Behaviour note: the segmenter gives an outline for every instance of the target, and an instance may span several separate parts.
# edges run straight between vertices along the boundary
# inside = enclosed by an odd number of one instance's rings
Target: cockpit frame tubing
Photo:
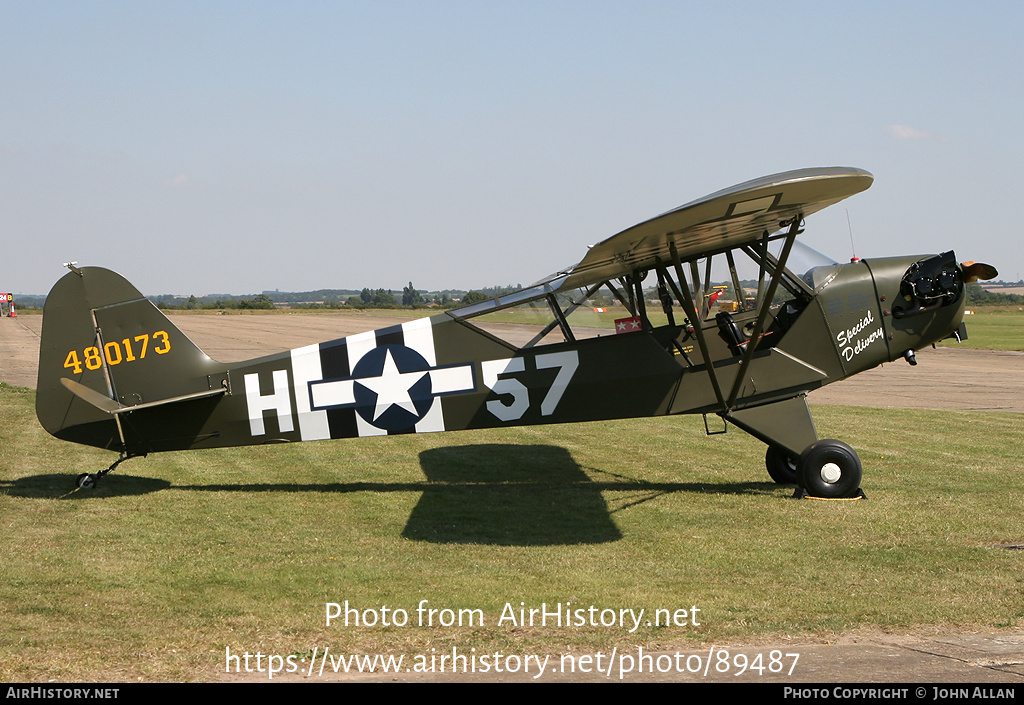
[[[709,354],[709,350],[701,322],[693,302],[692,293],[684,275],[681,261],[674,242],[670,242],[669,247],[681,292],[676,292],[680,299],[680,304],[690,321],[698,342],[705,368],[709,376],[716,398],[721,409],[721,414],[726,414],[728,410],[714,366]]]
[[[785,266],[798,233],[802,232],[800,225],[803,221],[802,214],[794,217],[786,234],[783,247],[779,257],[775,263],[775,271],[768,284],[768,288],[763,299],[760,303],[752,333],[749,339],[729,396],[726,403],[725,409],[731,409],[736,401],[762,332],[764,323],[767,317],[781,278],[784,276]]]

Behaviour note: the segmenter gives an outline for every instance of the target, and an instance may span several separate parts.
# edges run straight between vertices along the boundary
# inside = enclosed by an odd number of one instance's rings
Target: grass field
[[[1024,351],[1024,311],[1019,307],[980,307],[973,309],[974,314],[964,316],[969,338],[963,343],[967,347],[982,349]]]
[[[0,591],[0,681],[210,680],[223,675],[226,651],[303,656],[328,646],[333,653],[427,654],[452,649],[554,654],[639,644],[651,649],[855,632],[953,627],[1008,628],[1024,620],[1024,552],[1003,547],[1024,542],[1024,419],[1021,415],[816,407],[819,435],[842,438],[858,449],[864,464],[867,502],[794,501],[791,488],[771,484],[763,468],[763,445],[739,432],[705,439],[699,416],[179,453],[129,460],[91,492],[72,492],[75,474],[109,465],[112,455],[53,440],[35,422],[33,391],[0,386],[0,517],[4,526]],[[698,610],[699,626],[569,627],[497,624],[506,602],[517,608],[572,602],[573,607]],[[405,609],[410,626],[325,626],[325,604],[348,602],[362,610]],[[435,608],[479,610],[482,625],[415,627],[420,600]]]

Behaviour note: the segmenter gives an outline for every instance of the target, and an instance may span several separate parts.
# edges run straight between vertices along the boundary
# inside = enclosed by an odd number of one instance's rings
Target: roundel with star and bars
[[[350,336],[344,340],[318,346],[319,374],[308,380],[311,412],[326,412],[331,437],[360,436],[445,430],[439,396],[476,390],[472,364],[437,367],[431,324],[427,318],[376,331]]]
[[[361,358],[352,370],[354,404],[356,412],[368,423],[390,432],[399,432],[410,428],[425,417],[434,401],[429,365],[423,356],[410,347],[392,344],[376,347]]]

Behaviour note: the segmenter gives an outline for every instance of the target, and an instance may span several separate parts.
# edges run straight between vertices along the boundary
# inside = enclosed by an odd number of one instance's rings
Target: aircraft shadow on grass
[[[547,445],[520,446],[496,444],[434,448],[420,453],[420,463],[429,483],[412,511],[402,535],[409,539],[439,543],[467,543],[497,545],[536,545],[605,543],[623,538],[613,520],[599,483],[594,483],[565,448]]]
[[[114,497],[144,495],[171,488],[173,484],[167,480],[123,474],[117,476],[117,482],[110,482],[108,486],[95,492],[87,492],[76,489],[68,491],[67,474],[40,474],[7,481],[0,481],[0,492],[10,497],[63,499],[72,500],[101,499]]]
[[[441,543],[523,546],[607,543],[623,538],[613,519],[614,514],[665,495],[682,492],[705,494],[777,494],[779,486],[770,482],[718,483],[649,482],[596,468],[582,468],[565,447],[546,445],[477,444],[429,449],[419,455],[426,482],[277,483],[250,483],[195,485],[180,485],[159,479],[120,474],[91,491],[66,492],[66,475],[52,474],[31,476],[0,484],[0,490],[10,496],[83,500],[147,494],[165,490],[233,492],[420,492],[420,499],[411,513],[401,536],[412,540]],[[607,481],[593,480],[593,475],[607,476]]]

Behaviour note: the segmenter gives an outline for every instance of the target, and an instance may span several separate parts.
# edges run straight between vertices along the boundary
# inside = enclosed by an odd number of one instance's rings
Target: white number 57
[[[491,400],[486,403],[486,408],[499,419],[503,421],[513,421],[522,418],[530,405],[528,389],[523,383],[514,378],[508,377],[500,378],[499,375],[511,375],[525,371],[525,357],[482,361],[483,384],[497,394],[512,396],[508,404],[501,399]],[[563,352],[538,355],[534,358],[537,369],[558,369],[555,379],[541,403],[541,416],[552,415],[578,367],[578,351],[571,350]]]

